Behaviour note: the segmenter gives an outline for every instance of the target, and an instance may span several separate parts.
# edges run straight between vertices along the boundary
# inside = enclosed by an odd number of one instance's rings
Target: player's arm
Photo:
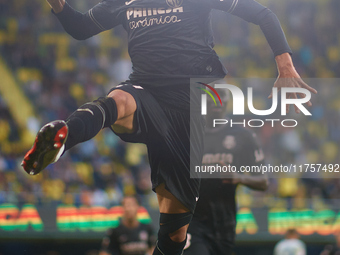
[[[249,22],[259,25],[265,36],[274,54],[279,74],[278,79],[274,86],[279,88],[284,87],[289,87],[304,88],[315,94],[318,92],[306,84],[297,72],[293,64],[291,56],[292,52],[289,46],[277,16],[269,9],[253,0],[209,0],[211,4],[211,8],[222,10],[237,16]],[[297,98],[296,93],[291,93],[289,96],[293,98]],[[305,94],[299,94],[300,97],[305,97]],[[309,101],[307,106],[311,106],[311,102]],[[298,113],[298,109],[296,106],[295,109]]]
[[[238,183],[246,186],[254,190],[263,191],[267,190],[269,184],[268,179],[266,176],[262,175],[240,175],[238,179],[236,177],[236,179]]]
[[[269,183],[267,175],[262,174],[254,175],[249,175],[238,173],[233,173],[231,179],[228,179],[230,178],[224,180],[223,183],[228,183],[239,184],[244,185],[254,190],[263,191],[267,190]],[[226,166],[223,162],[220,162],[221,165],[225,165]]]
[[[260,176],[244,175],[246,176],[242,176],[240,181],[239,183],[248,187],[254,190],[263,191],[267,190],[268,186],[268,178],[267,178],[264,176]]]
[[[52,9],[54,13],[57,17],[67,33],[68,33],[74,38],[78,40],[84,40],[101,32],[110,29],[119,24],[118,18],[115,12],[115,6],[116,2],[110,1],[103,1],[98,4],[86,13],[81,13],[75,10],[64,0],[47,0]]]

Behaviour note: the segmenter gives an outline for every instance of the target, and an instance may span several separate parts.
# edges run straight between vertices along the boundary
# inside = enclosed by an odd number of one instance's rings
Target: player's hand
[[[279,73],[278,79],[276,81],[274,85],[274,87],[278,88],[278,92],[281,88],[287,87],[296,88],[303,88],[315,94],[317,94],[316,90],[305,83],[295,69],[294,65],[293,65],[291,57],[289,53],[285,53],[281,55],[280,55],[275,58],[276,60]],[[303,99],[306,95],[302,93],[289,93],[287,94],[288,98],[298,98],[298,96]],[[296,105],[294,105],[296,113],[300,113],[300,111]],[[307,105],[307,106],[311,107],[312,103],[308,100]],[[289,111],[289,105],[286,106],[287,114]],[[271,95],[267,98],[272,98],[272,93]]]
[[[58,13],[62,11],[65,4],[65,0],[46,0],[51,7],[55,13]]]

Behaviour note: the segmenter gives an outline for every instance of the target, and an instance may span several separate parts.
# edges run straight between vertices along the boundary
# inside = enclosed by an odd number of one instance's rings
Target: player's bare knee
[[[126,117],[126,111],[128,99],[126,94],[127,94],[126,92],[119,90],[113,90],[108,96],[114,99],[116,103],[117,107],[118,115],[118,119],[122,119],[122,118]]]
[[[186,224],[188,225],[182,227],[174,232],[169,234],[169,238],[170,237],[172,241],[179,243],[183,242],[186,238],[187,231],[189,224]]]
[[[117,89],[115,90],[114,90],[107,96],[113,98],[115,101],[117,106],[118,116],[118,120],[126,117],[133,114],[135,112],[136,108],[136,103],[132,95],[124,91]]]

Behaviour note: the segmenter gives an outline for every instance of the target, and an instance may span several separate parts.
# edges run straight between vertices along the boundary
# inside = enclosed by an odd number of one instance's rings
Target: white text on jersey
[[[168,8],[170,9],[160,8],[130,8],[128,9],[126,14],[127,16],[127,20],[129,20],[132,18],[140,18],[150,16],[167,14],[171,13],[175,13],[177,12],[182,13],[183,11],[183,7],[180,7],[176,8],[172,8],[174,9]]]

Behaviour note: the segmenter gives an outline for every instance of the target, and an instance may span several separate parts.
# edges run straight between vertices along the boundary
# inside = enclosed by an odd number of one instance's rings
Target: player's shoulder
[[[107,8],[111,8],[109,7],[113,8],[122,7],[126,6],[126,2],[129,2],[129,0],[103,0],[99,3],[102,5],[106,7]]]
[[[206,4],[204,5],[210,4],[215,1],[217,0],[189,0],[187,1],[192,3],[199,4]]]
[[[127,1],[125,0],[103,0],[100,2],[107,2],[111,3],[109,2],[114,3],[122,3],[123,4]]]
[[[105,4],[103,5],[107,4],[116,5],[122,3],[120,4],[124,4],[125,1],[123,0],[101,0],[100,3],[101,4]]]
[[[305,245],[305,244],[302,240],[298,239],[294,239],[294,241],[297,246],[304,247]]]
[[[282,248],[290,246],[299,247],[304,247],[305,245],[305,244],[302,240],[296,239],[284,239],[282,240],[277,243],[277,247],[281,248],[282,246]]]
[[[286,239],[282,239],[284,240],[280,240],[280,241],[276,243],[275,248],[276,252],[277,251],[281,249],[281,247],[285,247],[286,245]]]
[[[121,231],[121,230],[126,228],[127,227],[123,224],[122,219],[123,218],[119,218],[118,224],[115,226],[111,228],[113,232],[117,232]]]
[[[211,9],[213,5],[213,3],[217,0],[187,0],[187,3],[191,5],[191,6],[195,6],[199,8],[207,8]]]

